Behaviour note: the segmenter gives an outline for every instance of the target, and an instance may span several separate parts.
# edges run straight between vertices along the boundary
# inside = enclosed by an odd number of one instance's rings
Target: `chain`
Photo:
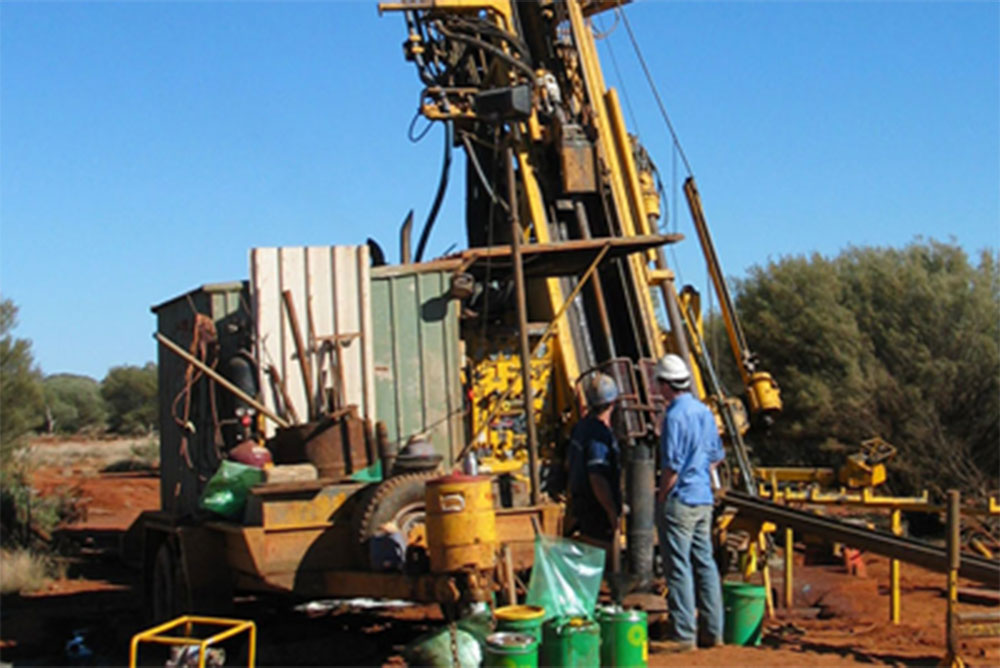
[[[449,625],[450,643],[452,658],[452,665],[456,668],[461,668],[462,665],[459,657],[458,644],[457,627],[456,622],[452,621]]]

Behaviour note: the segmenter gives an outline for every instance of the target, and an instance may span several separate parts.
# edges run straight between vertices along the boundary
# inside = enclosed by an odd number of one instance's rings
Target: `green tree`
[[[760,460],[772,464],[830,464],[835,446],[854,445],[872,435],[880,435],[900,448],[890,468],[897,493],[957,486],[979,495],[998,486],[1000,422],[1000,278],[996,256],[984,251],[975,265],[958,245],[917,241],[901,249],[850,248],[832,260],[818,256],[785,258],[751,270],[748,279],[736,283],[737,306],[753,348],[781,385],[785,409],[768,438],[756,445]]]
[[[64,433],[76,433],[82,430],[96,430],[104,427],[107,419],[107,408],[100,391],[100,384],[91,377],[71,374],[55,374],[46,377],[43,382],[46,411],[46,418],[50,431],[58,431]]]
[[[100,391],[107,404],[109,412],[108,425],[110,431],[123,434],[138,434],[147,433],[157,425],[158,414],[157,393],[157,369],[155,364],[151,362],[142,367],[128,365],[113,367],[102,381]]]
[[[30,340],[14,338],[11,332],[16,327],[18,309],[10,299],[1,299],[0,304],[0,460],[6,462],[9,456],[22,442],[22,437],[36,424],[41,413],[42,397],[40,380],[42,376],[34,364]]]

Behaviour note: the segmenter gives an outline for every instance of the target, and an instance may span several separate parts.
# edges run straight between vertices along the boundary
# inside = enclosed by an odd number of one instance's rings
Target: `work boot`
[[[655,652],[676,653],[684,653],[694,651],[697,647],[694,642],[690,642],[675,640],[666,640],[664,641],[649,641],[650,650]]]

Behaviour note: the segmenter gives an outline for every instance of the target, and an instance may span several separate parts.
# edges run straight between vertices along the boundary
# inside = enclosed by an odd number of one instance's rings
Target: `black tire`
[[[178,616],[182,612],[181,589],[181,576],[178,559],[168,540],[164,540],[157,551],[154,561],[151,578],[150,604],[149,613],[152,622],[158,623],[170,620]]]
[[[404,474],[392,477],[376,485],[371,486],[362,491],[358,506],[352,520],[352,532],[358,561],[367,569],[369,565],[369,541],[386,522],[394,522],[409,542],[413,532],[424,524],[425,510],[425,486],[427,481],[441,474],[435,471]]]

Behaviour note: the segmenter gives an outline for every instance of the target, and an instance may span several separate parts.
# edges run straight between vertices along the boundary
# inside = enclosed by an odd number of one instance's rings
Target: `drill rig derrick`
[[[618,3],[559,0],[519,3],[496,0],[429,0],[379,5],[381,10],[404,11],[407,22],[406,57],[415,63],[424,85],[419,109],[425,117],[454,124],[456,145],[464,148],[468,164],[466,190],[466,228],[470,249],[514,242],[532,244],[648,238],[658,231],[636,168],[633,141],[626,132],[616,92],[606,88],[587,16],[616,7]],[[552,378],[557,415],[564,418],[578,410],[573,390],[583,373],[602,366],[633,392],[624,410],[628,502],[632,510],[629,523],[630,560],[641,581],[650,579],[652,568],[655,429],[647,428],[656,419],[649,383],[636,384],[634,366],[639,360],[653,361],[667,351],[651,289],[657,282],[650,264],[657,254],[651,250],[606,261],[565,311],[560,307],[577,286],[577,279],[563,276],[537,279],[527,287],[528,320],[556,320]],[[466,349],[489,349],[475,334],[470,331]],[[482,364],[472,374],[473,378],[492,377]],[[523,396],[524,409],[540,404]],[[489,295],[494,287],[485,283],[482,294]],[[522,222],[512,229],[511,219]]]
[[[415,0],[380,4],[380,11],[403,11],[408,33],[403,52],[416,66],[424,88],[420,96],[419,113],[454,127],[454,142],[466,155],[466,231],[470,250],[510,243],[516,258],[516,246],[607,239],[641,239],[657,233],[660,210],[652,162],[641,145],[627,132],[616,90],[606,87],[588,17],[618,7],[619,2],[552,0],[524,3],[501,0]],[[544,442],[557,441],[568,416],[578,410],[574,389],[583,374],[601,367],[626,388],[621,442],[625,442],[630,562],[640,582],[647,581],[652,569],[654,473],[658,411],[663,406],[651,374],[654,361],[670,349],[689,361],[700,397],[714,407],[743,476],[752,476],[742,434],[748,424],[720,387],[688,300],[678,295],[661,247],[604,262],[580,291],[575,277],[551,276],[528,279],[526,305],[515,310],[513,296],[521,296],[521,287],[490,280],[489,269],[470,304],[480,320],[462,325],[471,367],[467,378],[473,403],[471,432],[484,442],[471,444],[479,451],[502,452],[516,446],[508,434],[500,444],[492,419],[499,414],[548,412],[548,418],[528,418]],[[497,353],[499,325],[524,327],[537,320],[555,321],[554,344],[540,347],[547,356],[542,366],[523,343],[520,354]],[[773,384],[741,338],[734,348],[754,412],[773,413],[777,393],[754,393]],[[701,213],[699,235],[717,287],[724,284]],[[724,300],[727,331],[743,335],[729,300]],[[519,368],[532,392],[521,392],[514,380],[493,382]],[[670,327],[658,323],[655,287]],[[749,477],[740,486],[754,492]],[[565,309],[566,296],[579,292]]]

